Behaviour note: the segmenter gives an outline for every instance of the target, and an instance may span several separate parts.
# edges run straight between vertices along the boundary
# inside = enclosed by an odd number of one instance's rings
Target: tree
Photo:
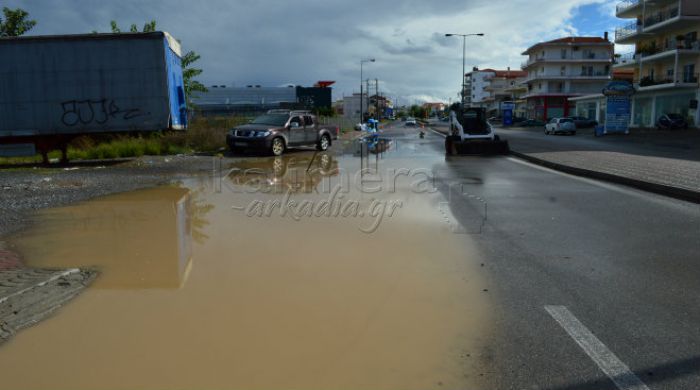
[[[148,32],[156,32],[156,20],[152,20],[149,22],[145,23],[143,28],[141,32],[147,33]],[[122,31],[117,25],[116,21],[113,20],[110,22],[112,33],[122,33]],[[138,28],[136,24],[131,24],[129,32],[134,33],[139,32]]]
[[[182,59],[183,74],[184,88],[188,106],[190,106],[190,98],[194,92],[207,92],[207,88],[194,78],[198,76],[204,71],[201,69],[191,67],[192,64],[200,59],[200,56],[193,51],[190,51],[184,55]]]
[[[0,17],[0,37],[6,37],[21,36],[33,28],[38,23],[34,20],[27,20],[29,13],[19,8],[13,10],[3,6],[3,17]]]
[[[182,58],[183,78],[185,94],[188,107],[190,106],[190,98],[194,92],[207,92],[207,88],[194,78],[203,73],[202,69],[191,67],[192,64],[199,60],[201,56],[193,51],[188,51]],[[142,32],[152,32],[156,31],[156,21],[152,20],[144,25]],[[112,33],[122,33],[122,32],[115,20],[110,22]],[[139,32],[136,24],[132,24],[130,27],[130,33]]]

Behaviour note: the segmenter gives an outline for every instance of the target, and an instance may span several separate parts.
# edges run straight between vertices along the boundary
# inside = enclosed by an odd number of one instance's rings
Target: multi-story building
[[[697,35],[700,30],[700,0],[626,0],[617,5],[617,17],[633,20],[615,31],[616,44],[635,44],[635,51],[616,56],[615,69],[634,69],[634,81],[637,92],[633,98],[632,111],[632,127],[653,127],[660,116],[667,113],[674,113],[684,115],[690,123],[697,127],[700,122],[700,115],[697,106],[700,95],[698,80],[698,73],[700,69],[700,42]]]
[[[605,37],[568,37],[539,43],[527,49],[523,54],[528,56],[528,60],[522,64],[522,69],[528,73],[525,82],[527,86],[527,91],[523,98],[527,100],[527,116],[534,119],[545,120],[555,117],[567,116],[573,113],[575,105],[569,102],[569,98],[591,94],[600,92],[611,79],[611,68],[614,52],[614,45],[609,41],[606,32]]]
[[[353,95],[343,97],[343,116],[347,118],[355,118],[360,119],[361,103],[366,113],[368,106],[368,98],[367,94],[352,93]]]
[[[479,70],[475,68],[472,72],[467,73],[465,76],[465,104],[469,107],[483,107],[486,99],[490,98],[490,92],[485,90],[490,84],[490,80],[495,76],[495,72],[491,69],[483,70]]]
[[[483,89],[490,95],[484,101],[484,107],[487,109],[488,115],[497,116],[501,116],[501,103],[506,102],[515,102],[522,94],[521,90],[523,82],[526,80],[527,74],[525,71],[517,70],[512,70],[509,68],[506,70],[498,70],[488,69],[484,70],[493,74],[488,81],[488,85]]]

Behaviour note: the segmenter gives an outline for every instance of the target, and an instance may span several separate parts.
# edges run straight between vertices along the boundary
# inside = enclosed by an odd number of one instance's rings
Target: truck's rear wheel
[[[317,145],[317,150],[321,151],[325,151],[329,148],[330,144],[330,140],[329,136],[324,134],[318,142]]]
[[[285,150],[285,146],[284,141],[282,138],[274,138],[272,141],[271,149],[271,153],[275,156],[279,156],[283,154]]]

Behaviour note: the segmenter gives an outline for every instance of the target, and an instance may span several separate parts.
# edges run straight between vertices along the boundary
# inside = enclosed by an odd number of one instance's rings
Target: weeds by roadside
[[[138,135],[99,135],[78,137],[70,143],[68,150],[68,157],[70,161],[138,157],[145,155],[166,155],[183,154],[199,152],[214,152],[226,146],[226,134],[231,128],[247,122],[250,118],[237,116],[235,117],[198,117],[191,122],[187,131],[158,133]],[[42,160],[40,155],[34,156],[6,158],[0,158],[0,165],[10,165],[40,163]],[[54,151],[49,154],[50,159],[60,159],[60,151]]]

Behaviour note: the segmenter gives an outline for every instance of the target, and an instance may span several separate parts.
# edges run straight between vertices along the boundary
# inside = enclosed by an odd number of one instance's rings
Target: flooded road
[[[402,145],[398,141],[393,150],[380,158],[302,151],[279,158],[250,157],[231,163],[213,161],[213,174],[160,188],[111,196],[78,205],[40,212],[32,228],[8,240],[29,266],[45,268],[84,267],[101,272],[90,288],[51,318],[20,333],[0,347],[0,372],[3,388],[19,389],[194,389],[382,389],[479,388],[479,366],[471,356],[478,355],[489,328],[488,300],[479,268],[480,259],[467,235],[453,233],[441,193],[432,190],[427,172],[445,162],[440,153],[416,144]]]

